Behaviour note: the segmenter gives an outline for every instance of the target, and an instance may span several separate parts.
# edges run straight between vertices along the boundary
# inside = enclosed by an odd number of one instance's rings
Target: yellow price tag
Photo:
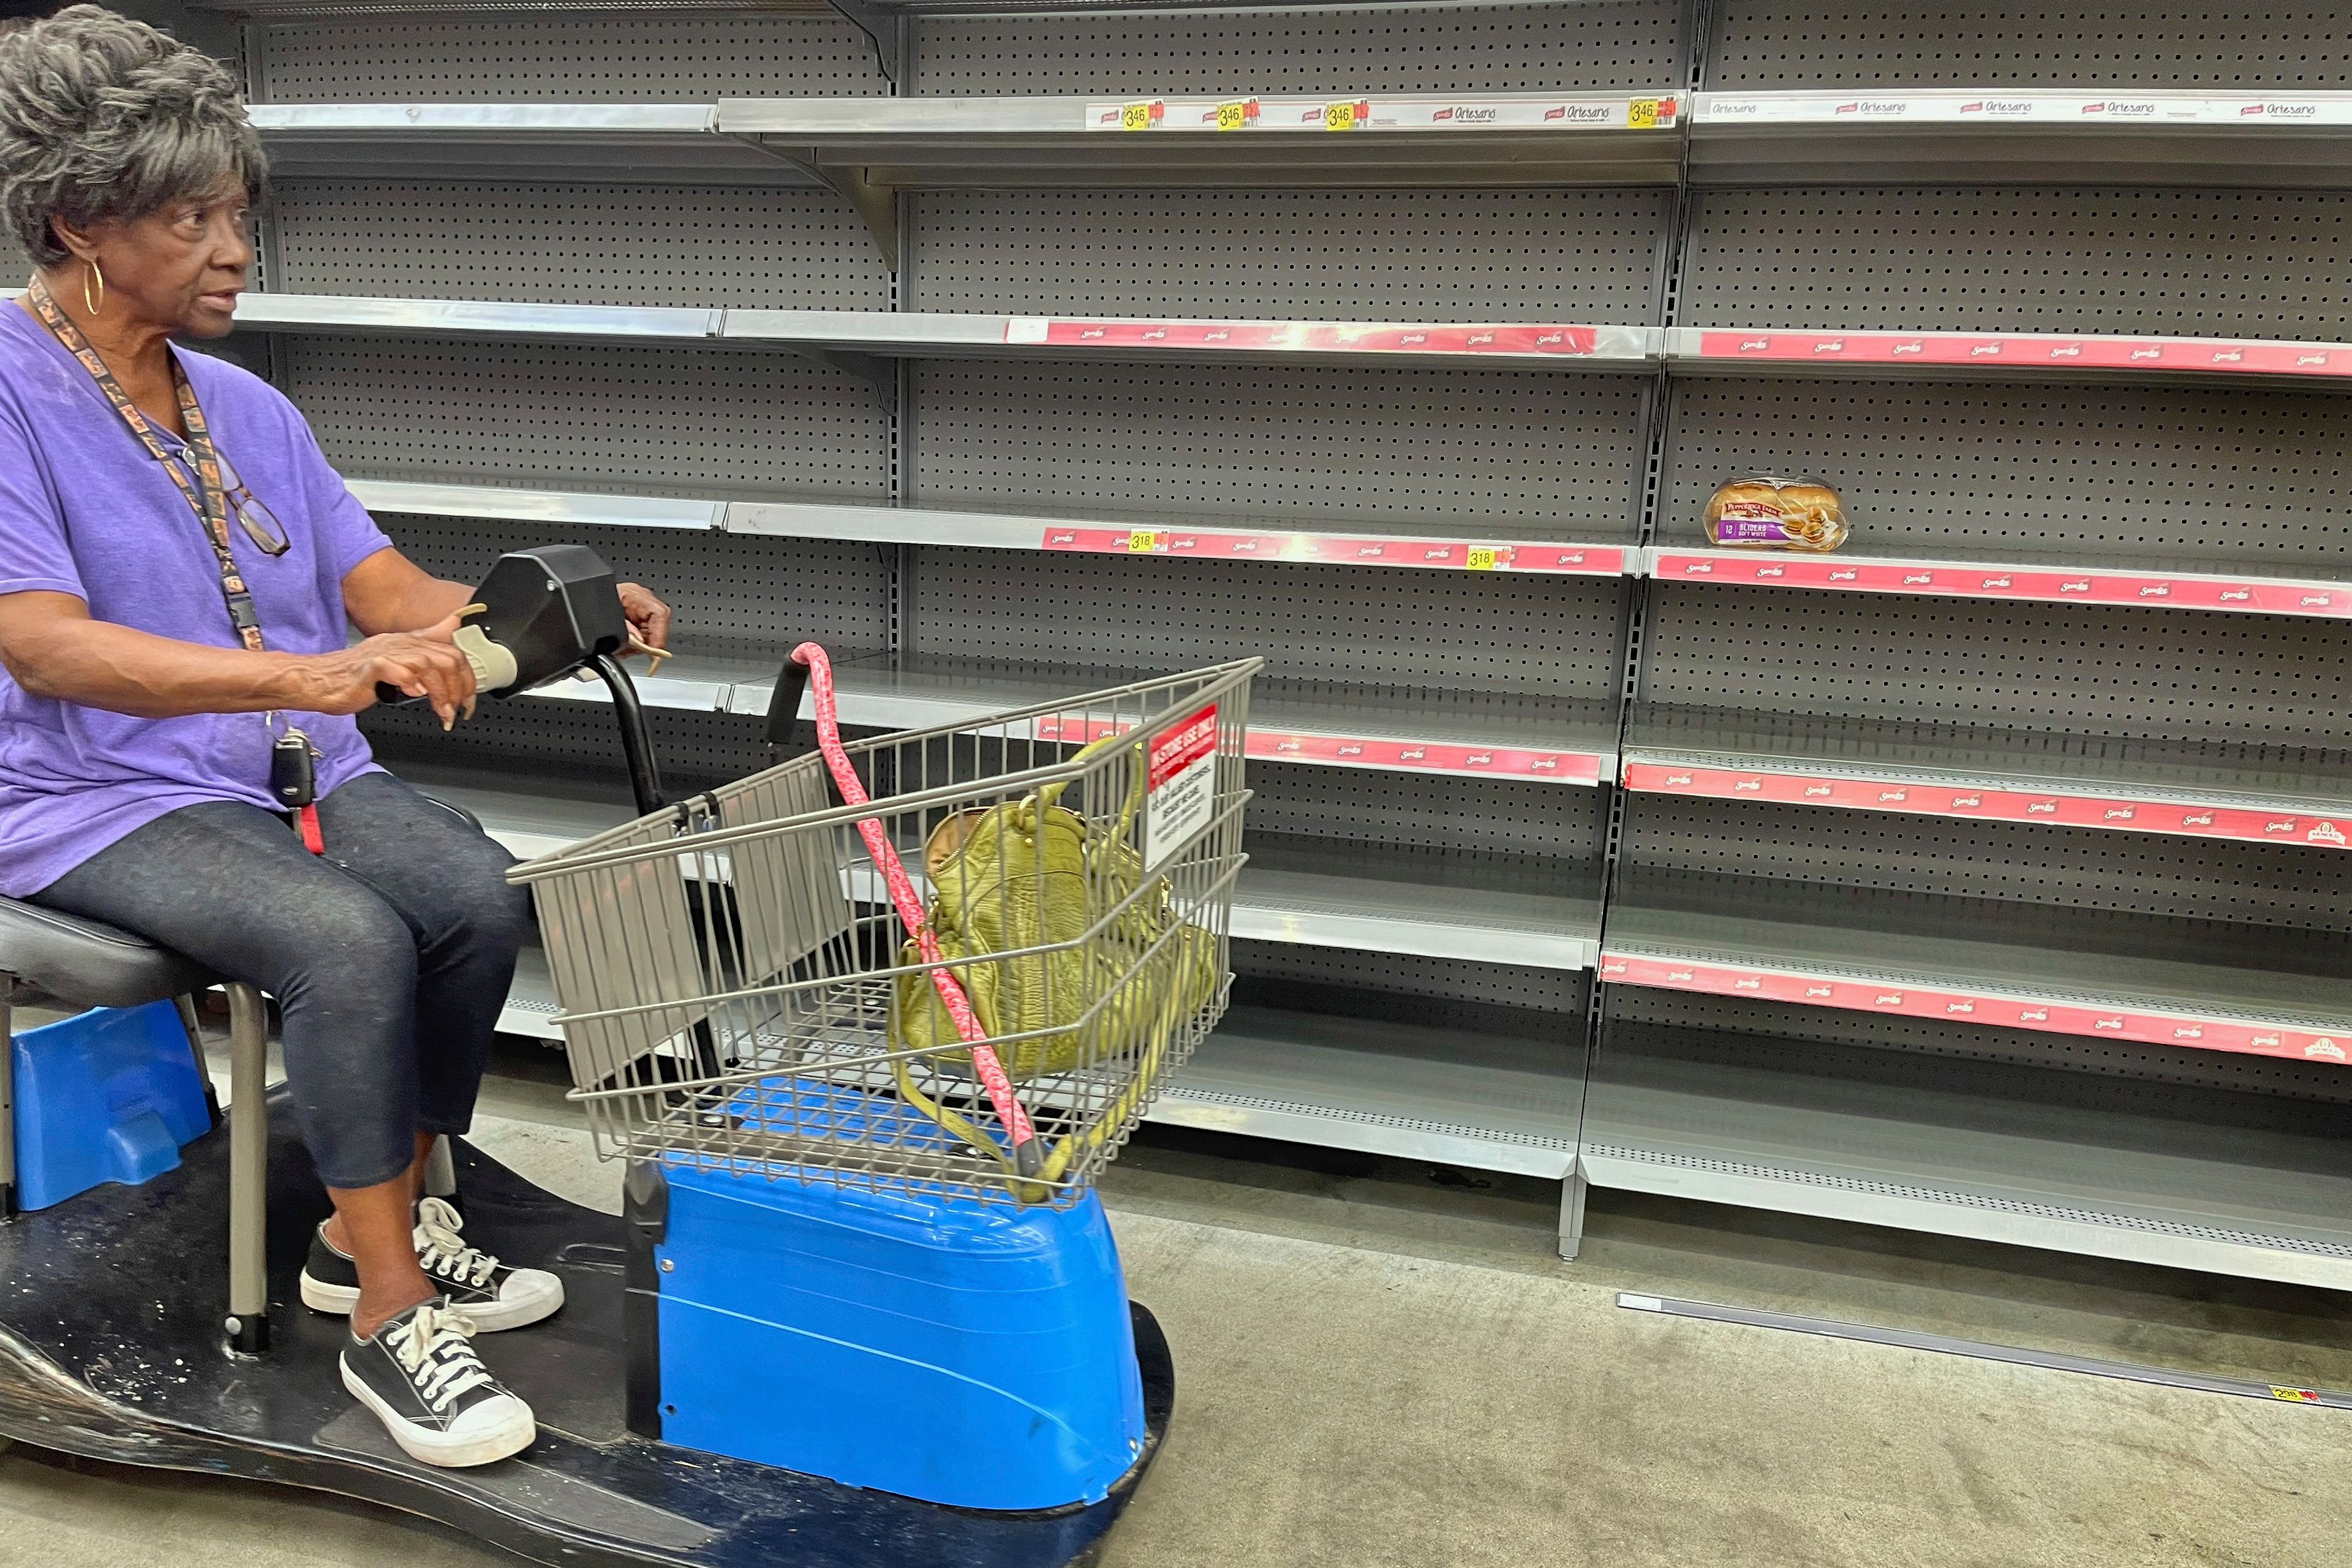
[[[1472,546],[1467,549],[1465,564],[1467,569],[1482,571],[1496,570],[1498,565],[1497,550],[1491,546]]]
[[[1146,131],[1151,128],[1150,105],[1148,101],[1125,105],[1122,110],[1121,129],[1128,132]]]
[[[1324,114],[1324,119],[1327,131],[1342,132],[1352,130],[1356,124],[1357,103],[1352,100],[1327,105]]]
[[[1634,99],[1629,104],[1629,127],[1638,129],[1654,128],[1658,122],[1660,100],[1654,99]]]
[[[1158,531],[1130,531],[1127,546],[1130,552],[1151,552],[1158,548],[1161,535]]]
[[[1216,110],[1216,128],[1220,132],[1244,130],[1247,124],[1246,104],[1241,100],[1218,104]]]

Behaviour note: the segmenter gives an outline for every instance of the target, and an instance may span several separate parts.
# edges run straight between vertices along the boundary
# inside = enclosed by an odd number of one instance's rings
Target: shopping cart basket
[[[822,651],[805,644],[779,681],[770,740],[790,731],[809,663],[817,668],[821,748],[515,868],[512,879],[533,888],[572,1076],[602,1153],[701,1169],[972,1200],[1066,1205],[1086,1191],[1225,1007],[1231,897],[1243,861],[1244,753],[1250,681],[1262,661],[1246,660],[845,745],[832,728],[832,686]]]

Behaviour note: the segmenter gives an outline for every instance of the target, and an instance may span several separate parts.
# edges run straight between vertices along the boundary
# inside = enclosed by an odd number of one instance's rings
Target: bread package
[[[1773,477],[1756,477],[1728,481],[1719,487],[1709,500],[1703,518],[1709,542],[1722,547],[1824,552],[1836,550],[1849,536],[1839,497],[1832,489],[1817,481]]]

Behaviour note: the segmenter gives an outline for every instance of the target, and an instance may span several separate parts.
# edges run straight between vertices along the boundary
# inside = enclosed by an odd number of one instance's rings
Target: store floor
[[[1105,1555],[1105,1568],[1370,1568],[1384,1564],[1981,1568],[2089,1565],[2337,1568],[2352,1548],[2352,1413],[2196,1393],[1620,1310],[1617,1289],[1718,1300],[2273,1381],[2352,1389],[2352,1329],[2340,1297],[1688,1205],[1596,1194],[1584,1258],[1564,1266],[1551,1253],[1557,1188],[1202,1136],[1159,1134],[1129,1152],[1107,1184],[1135,1293],[1160,1315],[1177,1354],[1180,1401],[1170,1445]],[[0,1563],[60,1568],[481,1568],[510,1562],[428,1523],[335,1500],[241,1483],[47,1460],[19,1448],[0,1456]],[[593,1164],[561,1094],[556,1057],[506,1054],[479,1140],[499,1156],[575,1199],[614,1205],[615,1174]]]

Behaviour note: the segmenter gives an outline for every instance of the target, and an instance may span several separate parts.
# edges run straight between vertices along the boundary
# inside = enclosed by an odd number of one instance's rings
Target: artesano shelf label
[[[1670,130],[1675,125],[1679,101],[1673,96],[1618,98],[1449,98],[1249,96],[1220,98],[1163,98],[1091,101],[1085,106],[1085,129],[1090,132],[1244,133],[1257,132],[1473,132],[1481,131]]]

